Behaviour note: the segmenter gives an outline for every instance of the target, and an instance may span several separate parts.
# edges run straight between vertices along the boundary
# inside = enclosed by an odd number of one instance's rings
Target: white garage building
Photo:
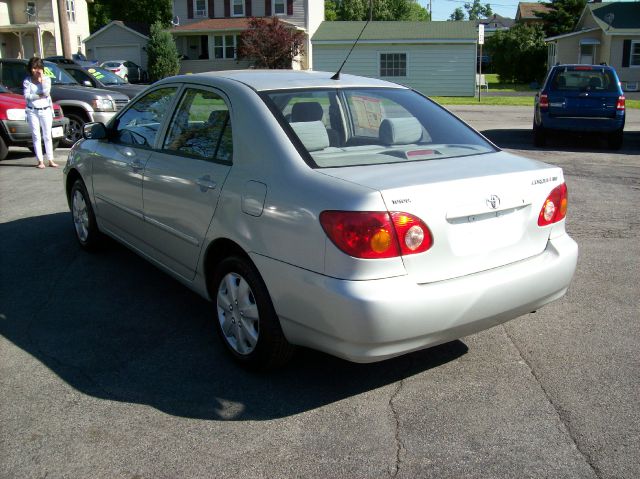
[[[429,96],[474,96],[476,67],[477,33],[475,22],[451,22],[447,21],[421,22],[380,22],[369,23],[342,71],[348,73],[384,79],[411,87]],[[327,71],[337,71],[366,22],[350,22],[324,21],[312,37],[314,70]]]
[[[149,40],[149,28],[145,25],[132,22],[116,21],[112,21],[85,39],[84,41],[87,59],[95,59],[101,62],[109,60],[129,60],[147,69],[147,56],[145,48]]]

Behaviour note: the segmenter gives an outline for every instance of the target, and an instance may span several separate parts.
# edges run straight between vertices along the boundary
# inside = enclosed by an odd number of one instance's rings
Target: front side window
[[[244,0],[233,0],[233,8],[232,12],[234,16],[244,16]]]
[[[391,88],[350,88],[346,89],[306,89],[266,92],[262,96],[310,166],[322,168],[432,160],[494,152],[495,148],[476,132],[441,107],[417,93],[407,89]]]
[[[227,163],[231,162],[233,149],[230,117],[227,105],[220,96],[212,92],[195,89],[187,89],[173,118],[168,133],[164,142],[163,149],[193,158]]]
[[[631,50],[630,55],[631,53],[630,62],[630,66],[633,66],[640,67],[640,41],[632,41],[631,46]]]
[[[406,77],[406,53],[380,53],[380,77]]]
[[[285,0],[273,0],[273,13],[276,15],[283,15],[286,13],[285,8]]]
[[[76,21],[75,0],[66,0],[66,8],[67,14],[69,21],[74,22]]]
[[[207,0],[194,0],[194,11],[195,17],[206,17],[207,15]]]
[[[138,100],[119,117],[117,119],[115,123],[115,141],[118,143],[147,148],[153,148],[159,128],[163,120],[169,113],[169,109],[177,90],[175,87],[168,87],[152,91]]]

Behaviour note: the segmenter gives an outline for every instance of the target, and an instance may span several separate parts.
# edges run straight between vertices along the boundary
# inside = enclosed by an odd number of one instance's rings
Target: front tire
[[[82,138],[82,132],[85,121],[83,118],[76,114],[69,113],[65,116],[69,119],[69,123],[63,140],[61,140],[62,145],[69,148],[73,146],[76,142]]]
[[[82,248],[89,251],[94,251],[101,244],[102,236],[98,228],[94,212],[84,183],[81,179],[77,179],[73,184],[70,195],[72,217],[77,240]]]
[[[8,155],[8,148],[2,136],[0,136],[0,161],[5,160]]]
[[[210,293],[214,300],[216,311],[216,327],[219,335],[228,351],[243,366],[256,370],[267,370],[283,365],[291,358],[294,348],[285,338],[265,284],[256,268],[249,260],[239,256],[232,256],[223,260],[216,268],[210,283]]]

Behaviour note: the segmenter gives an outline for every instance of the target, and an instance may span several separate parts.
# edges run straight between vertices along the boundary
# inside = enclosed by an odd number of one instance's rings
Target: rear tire
[[[537,126],[534,122],[533,129],[533,140],[534,146],[540,147],[544,147],[546,144],[546,132],[542,126]]]
[[[95,251],[99,246],[102,240],[102,235],[98,229],[94,212],[84,183],[81,179],[77,179],[73,184],[70,195],[72,217],[77,240],[82,248],[88,251]]]
[[[608,134],[607,139],[607,144],[610,149],[618,150],[622,147],[623,141],[623,131],[622,129]]]
[[[211,278],[209,290],[216,308],[216,328],[221,339],[227,349],[237,362],[251,370],[266,370],[275,368],[284,364],[291,358],[295,348],[285,338],[266,286],[256,268],[249,260],[239,256],[232,256],[220,261]]]

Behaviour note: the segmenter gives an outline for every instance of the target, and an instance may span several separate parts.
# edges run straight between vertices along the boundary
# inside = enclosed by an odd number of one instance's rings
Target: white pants
[[[40,110],[27,108],[26,111],[27,119],[31,129],[33,146],[38,162],[43,162],[43,157],[41,137],[44,141],[45,148],[47,159],[50,162],[54,160],[52,138],[52,124],[53,118],[51,108]]]

